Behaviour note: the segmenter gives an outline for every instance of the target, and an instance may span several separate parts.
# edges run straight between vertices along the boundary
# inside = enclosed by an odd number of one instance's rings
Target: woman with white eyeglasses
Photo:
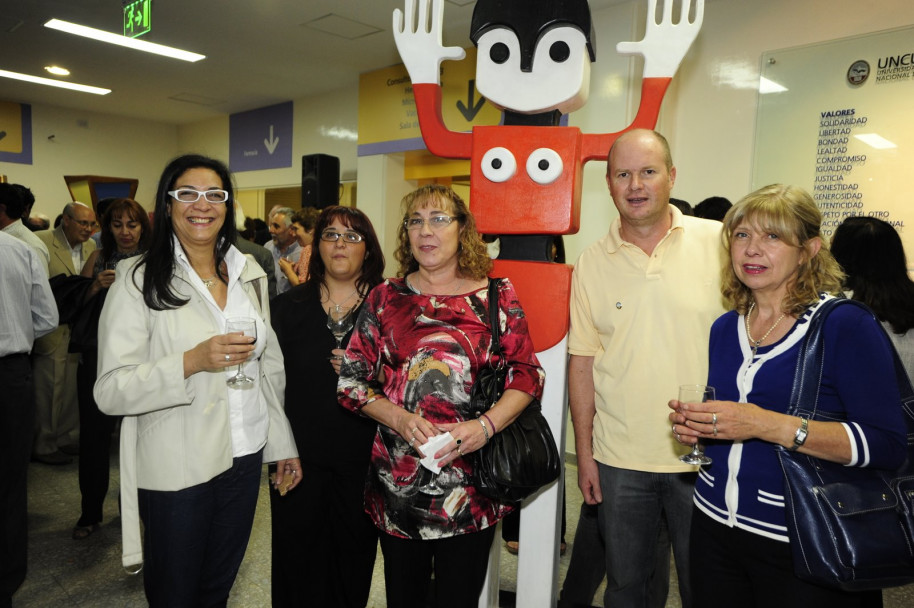
[[[486,498],[475,487],[472,454],[514,421],[533,398],[541,395],[544,380],[514,288],[507,279],[497,280],[499,321],[508,379],[503,397],[479,419],[470,410],[470,394],[479,369],[490,364],[491,335],[488,311],[488,273],[493,265],[466,204],[451,188],[428,184],[403,198],[404,221],[399,231],[398,278],[385,281],[369,294],[343,359],[338,391],[341,406],[379,421],[365,493],[365,507],[378,529],[384,558],[387,606],[425,607],[434,570],[436,608],[476,606],[484,580],[497,522],[516,507]],[[424,457],[439,459],[430,469],[419,462]]]
[[[152,240],[146,253],[118,270],[124,276],[112,284],[100,318],[98,378],[93,391],[100,410],[109,415],[123,415],[120,458],[124,566],[132,571],[142,564],[146,596],[150,606],[202,606],[225,605],[243,557],[252,528],[263,462],[278,462],[278,485],[297,485],[302,479],[292,432],[283,411],[285,377],[280,349],[271,327],[266,274],[255,262],[234,248],[235,227],[231,177],[223,162],[197,155],[177,157],[167,165],[158,184]],[[231,324],[244,317],[248,331],[230,331]],[[142,546],[138,514],[145,526]]]
[[[271,495],[272,527],[272,603],[273,607],[325,606],[362,608],[367,605],[377,547],[377,531],[363,509],[363,494],[376,422],[339,408],[336,393],[341,351],[327,325],[328,313],[337,307],[354,318],[361,311],[363,299],[383,279],[384,256],[369,217],[355,208],[334,206],[325,208],[312,226],[316,236],[306,281],[278,296],[271,303],[273,324],[283,352],[286,372],[286,412],[298,445],[305,482],[283,497]]]

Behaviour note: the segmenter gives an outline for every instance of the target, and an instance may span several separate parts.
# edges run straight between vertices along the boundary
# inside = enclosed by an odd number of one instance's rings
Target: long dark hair
[[[832,238],[831,252],[846,273],[845,287],[853,292],[853,298],[864,303],[872,309],[880,320],[888,322],[895,333],[903,334],[914,326],[914,284],[908,275],[906,257],[901,239],[896,229],[886,222],[875,218],[863,217],[849,217],[838,227]]]
[[[170,213],[172,201],[168,191],[173,190],[177,179],[188,170],[199,168],[210,169],[218,175],[222,183],[222,188],[228,192],[225,220],[219,232],[214,253],[217,274],[221,280],[228,281],[222,270],[222,263],[236,238],[233,185],[231,175],[226,165],[219,161],[202,155],[191,154],[178,157],[169,162],[160,177],[156,196],[152,237],[148,250],[136,268],[146,265],[142,290],[145,303],[153,310],[163,310],[181,307],[188,302],[173,290],[170,284],[175,268],[173,237],[174,233]]]
[[[318,250],[320,237],[324,230],[337,219],[352,230],[362,235],[366,246],[366,254],[359,277],[356,280],[356,287],[363,298],[375,286],[383,281],[384,257],[379,241],[372,224],[368,217],[361,211],[355,208],[339,206],[329,206],[322,211],[315,225],[315,243],[309,263],[309,276],[305,284],[310,288],[316,289],[325,284],[326,268]]]
[[[117,244],[111,228],[111,222],[118,217],[125,216],[130,220],[140,224],[141,232],[137,245],[137,252],[143,252],[148,249],[151,238],[151,228],[147,213],[137,201],[127,198],[118,198],[111,201],[106,207],[101,219],[101,255],[104,265],[117,253]]]

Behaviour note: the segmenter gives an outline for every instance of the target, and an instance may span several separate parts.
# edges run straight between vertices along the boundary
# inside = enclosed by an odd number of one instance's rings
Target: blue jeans
[[[653,575],[659,559],[664,559],[658,553],[658,542],[661,532],[661,523],[665,519],[669,531],[679,582],[679,588],[683,608],[692,608],[688,562],[688,543],[693,504],[692,498],[696,473],[650,473],[616,468],[598,463],[599,477],[603,500],[598,509],[599,524],[606,548],[607,587],[604,596],[604,605],[616,608],[652,608],[665,605],[665,597],[658,597],[657,585],[662,582],[654,579]]]
[[[246,549],[253,523],[261,477],[263,450],[254,454],[235,458],[231,468],[204,483],[174,492],[139,490],[139,507],[144,526],[144,588],[150,607],[225,606]]]

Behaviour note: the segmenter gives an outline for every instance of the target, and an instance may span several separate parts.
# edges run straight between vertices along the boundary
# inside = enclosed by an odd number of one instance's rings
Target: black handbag
[[[503,503],[519,502],[559,477],[562,464],[551,429],[542,414],[540,402],[534,399],[523,411],[513,423],[491,436],[487,444],[474,453],[475,486],[486,496]],[[488,304],[489,323],[492,334],[492,347],[490,351],[490,361],[497,359],[495,365],[488,365],[478,370],[471,395],[471,411],[478,418],[496,403],[503,393],[507,374],[507,367],[500,339],[500,325],[498,319],[498,281],[489,279]]]
[[[851,467],[819,459],[783,448],[777,452],[785,478],[785,495],[788,532],[797,576],[811,582],[852,591],[882,588],[914,582],[914,438],[914,389],[897,354],[892,348],[908,440],[908,460],[898,471]],[[817,414],[817,401],[824,354],[822,330],[826,316],[837,306],[855,305],[870,310],[854,300],[832,299],[822,304],[812,319],[800,353],[788,414],[815,420],[836,421]]]

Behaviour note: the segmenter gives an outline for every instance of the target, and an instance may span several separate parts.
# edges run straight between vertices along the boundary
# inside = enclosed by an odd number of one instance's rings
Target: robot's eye
[[[554,62],[559,63],[565,62],[570,56],[570,49],[567,43],[563,41],[557,41],[550,46],[549,53],[550,57]]]
[[[484,176],[492,182],[504,182],[514,176],[517,170],[517,163],[512,153],[504,147],[497,147],[487,151],[482,158],[481,167]]]
[[[490,57],[493,62],[497,64],[502,64],[506,62],[510,55],[510,50],[506,44],[499,42],[492,46],[489,52]]]
[[[531,179],[537,183],[543,185],[550,184],[560,177],[563,171],[563,163],[561,158],[558,153],[551,149],[547,148],[540,148],[533,151],[528,158],[526,164],[526,170]]]

